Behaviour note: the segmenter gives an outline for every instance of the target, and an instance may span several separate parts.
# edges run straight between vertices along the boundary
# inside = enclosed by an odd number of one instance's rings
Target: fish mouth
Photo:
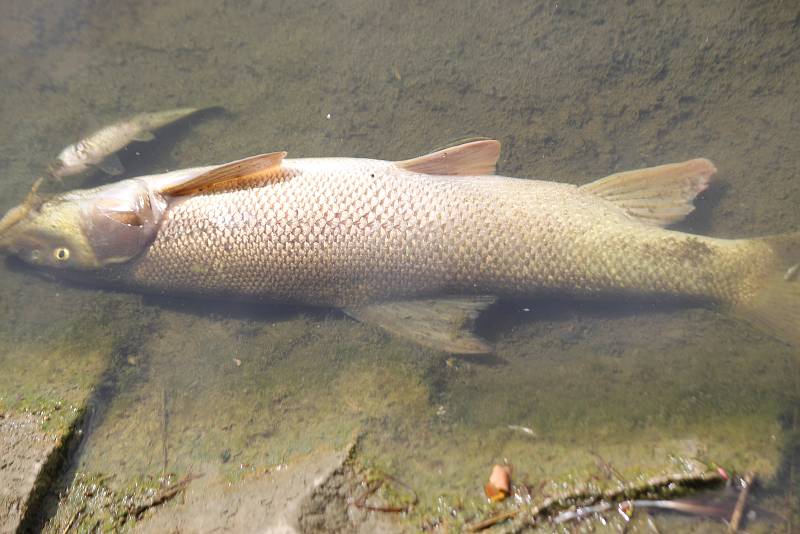
[[[4,253],[13,252],[10,249],[14,240],[14,233],[12,230],[18,223],[26,217],[29,211],[21,205],[13,208],[6,213],[0,220],[0,252]]]
[[[64,162],[60,158],[47,167],[47,174],[60,182],[61,181],[61,177],[60,173],[65,166]]]

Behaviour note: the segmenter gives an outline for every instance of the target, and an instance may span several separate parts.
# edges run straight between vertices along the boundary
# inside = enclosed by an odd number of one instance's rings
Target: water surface
[[[614,172],[703,156],[717,164],[719,181],[678,229],[722,237],[746,237],[800,229],[797,126],[800,119],[800,11],[790,3],[660,3],[375,1],[307,2],[126,1],[109,3],[70,0],[57,3],[6,0],[0,18],[0,211],[17,204],[59,150],[93,129],[137,112],[187,106],[221,105],[224,109],[163,130],[155,143],[133,145],[120,155],[129,176],[226,161],[266,151],[287,150],[291,157],[346,156],[404,159],[471,135],[491,136],[504,142],[499,173],[580,184]],[[395,339],[334,311],[144,297],[54,283],[8,261],[0,273],[0,408],[22,409],[26,402],[81,402],[94,387],[92,418],[71,472],[115,474],[112,484],[192,470],[227,480],[294,462],[322,450],[341,449],[360,435],[358,461],[411,484],[421,501],[407,520],[419,527],[450,516],[457,524],[487,513],[482,488],[493,463],[513,463],[516,480],[531,485],[603,478],[598,456],[628,479],[671,471],[677,457],[759,474],[758,503],[788,517],[796,512],[798,351],[720,312],[688,307],[660,307],[639,303],[585,304],[530,300],[498,305],[480,322],[481,333],[498,345],[491,358],[451,358]],[[110,177],[93,174],[67,179],[65,189],[101,183]],[[665,528],[718,528],[658,515]],[[771,528],[791,529],[792,521],[774,517]]]

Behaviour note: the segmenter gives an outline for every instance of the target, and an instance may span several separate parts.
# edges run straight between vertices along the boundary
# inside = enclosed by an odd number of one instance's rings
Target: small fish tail
[[[766,244],[773,254],[769,267],[755,286],[749,297],[743,299],[733,307],[738,315],[800,349],[800,232],[761,238],[756,241]]]
[[[141,125],[147,130],[152,130],[157,129],[187,117],[205,108],[180,108],[176,109],[140,114]]]

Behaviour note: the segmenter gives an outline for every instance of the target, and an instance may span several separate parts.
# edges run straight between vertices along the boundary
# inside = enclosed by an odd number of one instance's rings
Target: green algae
[[[160,497],[181,482],[172,473],[160,479],[144,477],[136,477],[126,480],[125,485],[116,491],[108,486],[109,475],[78,473],[73,480],[71,485],[60,502],[56,513],[43,531],[49,533],[73,531],[80,532],[116,532],[127,531],[135,527],[138,518],[147,510],[162,503]]]
[[[163,331],[141,347],[141,365],[146,369],[133,386],[111,399],[102,425],[93,432],[79,466],[86,472],[146,473],[150,476],[202,466],[204,475],[234,481],[279,467],[328,444],[345,444],[357,433],[363,436],[357,459],[362,468],[393,477],[409,485],[420,499],[405,519],[415,525],[448,517],[451,524],[471,522],[498,509],[484,498],[482,488],[494,463],[513,463],[515,482],[534,488],[574,488],[599,477],[598,492],[623,482],[684,472],[687,464],[701,466],[720,465],[731,471],[755,470],[768,479],[780,464],[784,437],[778,413],[794,383],[790,370],[796,364],[784,347],[775,343],[776,357],[766,363],[754,359],[746,347],[733,354],[723,350],[726,360],[739,358],[737,372],[708,375],[704,389],[705,400],[681,407],[691,395],[693,375],[715,365],[714,354],[688,358],[685,342],[664,341],[658,356],[643,359],[640,348],[650,336],[641,318],[631,317],[620,321],[641,324],[641,341],[602,359],[564,350],[559,340],[576,325],[557,325],[548,334],[519,344],[515,341],[498,349],[501,365],[491,366],[468,360],[454,360],[390,339],[373,329],[342,318],[278,318],[254,330],[250,320],[218,319],[167,311],[161,313]],[[666,316],[663,323],[682,330],[683,322],[702,323],[696,311]],[[376,495],[390,506],[404,506],[388,485]],[[764,378],[786,377],[782,388],[765,388]],[[580,391],[566,407],[562,402],[569,391]],[[652,371],[668,361],[673,370]],[[759,398],[759,403],[743,404],[745,398]],[[180,334],[186,331],[195,332],[190,341]],[[532,366],[529,351],[539,352]],[[747,361],[758,369],[747,371]]]
[[[220,322],[165,312],[162,316],[169,328],[141,350],[146,363],[147,378],[110,401],[103,426],[96,431],[82,463],[100,472],[120,466],[163,470],[163,454],[154,456],[151,451],[167,449],[167,468],[213,463],[223,471],[238,471],[249,466],[271,466],[287,462],[293,455],[303,455],[322,444],[345,445],[373,414],[371,410],[376,404],[386,402],[384,414],[426,407],[427,391],[409,371],[388,370],[379,363],[343,358],[353,350],[352,340],[332,341],[324,335],[337,327],[333,321],[315,325],[308,321],[283,321],[265,328],[256,341],[238,342],[232,320]],[[179,334],[187,328],[197,333],[190,344]],[[118,441],[120,435],[132,437],[136,443]],[[319,354],[326,354],[326,365],[320,365]],[[192,373],[185,373],[185,366],[192,366]]]
[[[9,292],[9,284],[5,283],[3,289],[6,293],[2,301],[8,320],[0,325],[0,403],[0,410],[11,412],[19,411],[39,413],[52,431],[58,432],[72,425],[78,413],[84,410],[93,390],[103,386],[103,378],[115,358],[124,357],[142,334],[150,330],[151,318],[135,313],[139,308],[138,299],[97,293],[86,295],[71,294],[73,290],[51,286],[33,286],[27,295]],[[29,297],[49,302],[46,306],[32,307],[23,304]]]
[[[0,365],[4,369],[0,376],[0,411],[10,413],[32,413],[39,417],[46,432],[56,435],[66,433],[84,411],[92,392],[99,382],[111,359],[113,343],[104,344],[101,337],[91,334],[85,338],[78,336],[67,327],[51,338],[39,338],[38,333],[35,338],[19,339],[18,329],[14,331],[14,336],[8,335],[0,337]],[[59,325],[49,324],[47,329],[58,330]],[[14,337],[18,337],[10,343],[4,340]]]

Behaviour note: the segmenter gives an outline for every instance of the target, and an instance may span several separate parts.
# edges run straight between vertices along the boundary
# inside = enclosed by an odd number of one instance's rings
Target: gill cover
[[[97,267],[129,261],[141,253],[152,241],[157,231],[167,204],[164,198],[150,189],[144,181],[136,179],[130,179],[98,189],[96,197],[81,199],[82,228],[86,241],[92,250]]]
[[[99,189],[96,197],[85,201],[83,232],[94,253],[98,266],[126,262],[138,255],[152,242],[159,227],[167,204],[167,198],[193,194],[205,187],[225,184],[275,171],[281,164],[286,152],[273,152],[235,161],[224,165],[190,169],[126,180]]]

